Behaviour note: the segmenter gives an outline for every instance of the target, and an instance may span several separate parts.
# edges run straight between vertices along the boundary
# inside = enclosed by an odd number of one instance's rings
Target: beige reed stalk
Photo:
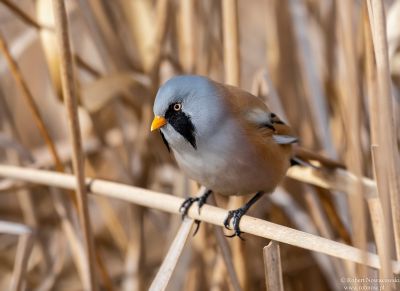
[[[354,28],[353,21],[355,13],[355,4],[350,1],[340,1],[338,5],[339,21],[337,22],[340,32],[341,48],[345,66],[341,66],[340,78],[342,78],[341,82],[340,99],[346,120],[346,131],[345,131],[347,143],[346,162],[351,172],[355,173],[356,179],[355,187],[352,190],[352,195],[349,200],[351,218],[353,243],[356,246],[362,249],[367,249],[367,241],[366,232],[367,228],[366,221],[367,219],[365,205],[363,197],[361,180],[362,174],[361,120],[362,115],[361,96],[359,88],[358,71],[358,59],[356,55],[356,49],[354,35]],[[357,275],[363,278],[366,274],[366,269],[359,269]]]
[[[63,171],[63,166],[60,159],[56,149],[54,143],[44,122],[38,107],[22,75],[16,62],[11,55],[6,43],[2,34],[0,32],[0,49],[6,60],[13,77],[21,90],[22,95],[28,104],[34,118],[34,122],[35,122],[55,162],[56,168],[59,171]]]
[[[18,242],[13,275],[11,279],[10,290],[17,291],[23,290],[26,288],[23,288],[26,278],[28,266],[28,262],[33,249],[34,239],[34,234],[30,233],[20,235]]]
[[[369,11],[376,63],[376,73],[378,89],[378,94],[371,96],[373,103],[377,105],[370,113],[378,123],[378,128],[371,127],[372,130],[378,129],[378,132],[373,134],[378,138],[378,145],[379,147],[375,164],[375,170],[377,178],[379,191],[381,196],[383,209],[391,209],[397,258],[400,258],[400,181],[399,154],[396,142],[396,138],[393,111],[393,102],[391,90],[390,65],[389,67],[387,36],[386,27],[386,17],[382,0],[369,0]],[[390,221],[390,217],[386,211],[385,216],[385,225],[391,225]],[[389,192],[382,188],[386,188],[387,184]]]
[[[0,32],[0,49],[3,54],[4,55],[12,75],[20,89],[23,97],[26,101],[31,112],[35,123],[46,145],[46,153],[50,151],[49,165],[55,165],[55,170],[62,172],[64,171],[64,166],[61,160],[59,153],[51,136],[50,135],[43,118],[35,101],[31,92],[28,87],[26,82],[22,75],[16,62],[11,55],[9,50]],[[63,231],[68,238],[71,249],[76,250],[72,252],[73,257],[79,274],[85,287],[88,285],[87,273],[82,272],[83,266],[81,258],[79,255],[79,251],[81,246],[76,239],[77,235],[72,226],[70,219],[65,219],[62,213],[69,211],[69,204],[63,204],[54,196],[56,209],[62,220]],[[69,192],[69,197],[76,207],[76,200],[73,192]]]
[[[280,249],[279,244],[275,241],[271,241],[268,245],[263,248],[264,266],[265,275],[266,283],[266,287],[267,291],[284,291],[283,285],[282,270],[280,254]]]
[[[388,278],[392,277],[391,267],[390,262],[394,248],[394,243],[392,238],[393,232],[390,224],[391,220],[388,212],[384,212],[382,207],[383,201],[383,195],[379,193],[387,192],[388,186],[376,171],[378,167],[377,163],[383,162],[377,157],[379,153],[378,144],[379,125],[376,114],[372,114],[378,107],[377,103],[378,99],[374,97],[378,94],[376,71],[375,66],[375,61],[371,28],[371,19],[368,12],[369,2],[364,4],[363,17],[365,60],[365,80],[368,98],[369,120],[370,124],[372,165],[375,179],[377,183],[381,183],[377,189],[377,198],[368,201],[375,238],[378,253],[381,259],[382,269],[379,275],[384,278]]]
[[[46,27],[44,27],[28,14],[26,13],[16,5],[16,4],[9,0],[0,0],[1,3],[7,7],[18,17],[23,21],[39,30],[44,28],[49,29]]]
[[[242,230],[246,233],[288,244],[309,250],[333,256],[342,259],[361,264],[365,264],[370,267],[379,269],[381,265],[379,257],[375,254],[361,250],[351,246],[287,227],[245,215],[242,219],[240,225]],[[90,188],[91,193],[119,199],[139,205],[172,213],[179,214],[179,208],[185,199],[145,189],[103,180],[86,178],[85,185]],[[76,186],[76,178],[72,175],[62,173],[11,166],[0,165],[0,177],[4,177],[44,185],[69,189],[74,189]],[[222,226],[228,211],[220,208],[209,205],[204,205],[200,214],[196,207],[189,209],[188,217],[216,225]],[[393,273],[400,273],[400,261],[392,261]]]
[[[223,39],[224,54],[224,61],[225,83],[236,86],[240,86],[240,65],[239,42],[238,13],[238,4],[236,0],[223,0],[222,3]],[[232,243],[232,251],[235,255],[233,258],[234,263],[241,287],[245,290],[248,283],[246,265],[246,258],[244,246],[241,242],[235,240]],[[241,197],[231,197],[228,206],[230,208],[237,208],[242,206],[245,202],[245,198]]]
[[[180,57],[181,63],[183,68],[186,73],[192,73],[194,70],[195,59],[196,53],[196,47],[195,42],[196,38],[195,31],[195,1],[191,0],[180,0],[179,23],[179,34]]]
[[[90,281],[89,290],[96,290],[97,286],[95,276],[95,264],[93,236],[91,230],[89,218],[88,201],[87,197],[84,173],[84,154],[82,149],[82,145],[77,103],[78,96],[74,73],[73,59],[70,45],[68,24],[66,10],[64,0],[55,0],[53,3],[54,15],[56,30],[56,34],[60,55],[61,66],[60,70],[63,96],[68,116],[68,123],[71,137],[71,141],[73,150],[72,161],[74,172],[76,176],[76,191],[77,195],[78,211],[84,239],[87,259],[87,271],[89,274]]]

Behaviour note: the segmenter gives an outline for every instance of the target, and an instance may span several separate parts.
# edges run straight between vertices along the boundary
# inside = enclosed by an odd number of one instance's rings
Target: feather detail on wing
[[[276,114],[270,112],[262,111],[257,108],[247,111],[246,116],[246,120],[258,127],[263,133],[266,136],[272,137],[272,139],[275,143],[283,145],[296,143],[298,142],[298,138],[294,136],[291,128],[282,121],[279,118]]]
[[[232,112],[240,117],[250,125],[256,127],[264,137],[271,137],[274,142],[282,145],[295,143],[299,140],[294,135],[292,129],[279,118],[276,114],[272,113],[262,99],[236,87],[230,86],[229,85],[221,86],[217,83],[216,85],[219,89]]]

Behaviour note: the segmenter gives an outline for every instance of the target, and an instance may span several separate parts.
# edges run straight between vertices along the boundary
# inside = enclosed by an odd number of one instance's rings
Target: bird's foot
[[[188,197],[181,205],[179,211],[182,215],[182,221],[187,215],[189,210],[193,203],[197,201],[199,205],[199,210],[200,212],[200,208],[205,202],[202,202],[202,205],[200,206],[200,198],[202,197]],[[194,236],[196,235],[200,227],[200,225],[201,221],[197,220],[195,220],[196,227],[194,232],[193,235]]]
[[[182,216],[182,221],[187,215],[189,210],[193,203],[197,201],[199,204],[200,197],[190,197],[186,199],[185,200],[181,205],[179,209],[179,213],[180,212]]]
[[[204,194],[198,197],[190,197],[185,200],[181,205],[179,209],[179,211],[182,215],[182,219],[184,219],[187,215],[190,208],[194,202],[197,202],[198,206],[198,212],[200,215],[200,210],[206,202],[208,197],[209,197],[212,192],[211,190],[208,190],[204,192]]]
[[[239,209],[229,211],[228,214],[227,218],[224,220],[224,224],[225,228],[230,230],[230,229],[229,225],[231,221],[232,219],[232,223],[234,232],[232,235],[224,235],[227,237],[233,237],[238,236],[241,240],[245,240],[240,235],[244,233],[240,230],[239,224],[242,217],[246,212],[248,210],[244,207],[240,208],[237,208]]]
[[[204,204],[205,204],[207,199],[210,195],[212,192],[211,190],[207,190],[204,194],[198,197],[190,197],[185,200],[181,205],[179,209],[179,211],[182,215],[182,220],[186,217],[190,208],[194,202],[197,202],[198,206],[198,212],[200,215],[200,210]],[[198,232],[200,225],[201,221],[199,220],[195,220],[196,228],[194,232],[193,237]]]

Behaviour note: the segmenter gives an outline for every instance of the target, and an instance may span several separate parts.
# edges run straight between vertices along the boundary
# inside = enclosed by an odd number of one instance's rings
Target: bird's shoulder
[[[222,85],[220,88],[224,100],[228,105],[232,113],[238,117],[249,126],[254,128],[262,135],[266,137],[272,137],[276,143],[283,144],[288,144],[296,142],[297,140],[292,129],[274,113],[267,106],[262,99],[246,91],[236,87],[228,85]]]

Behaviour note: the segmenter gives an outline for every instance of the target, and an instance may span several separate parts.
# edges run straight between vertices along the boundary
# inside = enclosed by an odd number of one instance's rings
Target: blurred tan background
[[[389,152],[382,154],[382,161],[398,162],[400,96],[400,1],[384,1],[389,65],[392,124],[383,124],[375,104],[377,98],[382,98],[372,37],[368,4],[376,1],[308,0],[206,0],[202,1],[186,0],[65,0],[79,96],[79,118],[85,156],[86,175],[182,196],[195,195],[198,185],[185,178],[162,143],[160,136],[149,131],[155,92],[164,81],[177,74],[200,74],[241,87],[264,99],[270,107],[293,126],[302,146],[343,163],[358,177],[375,178],[371,155],[371,145],[382,140],[378,133],[385,127],[393,143],[394,156]],[[0,58],[0,163],[56,170],[56,163],[49,151],[32,110],[5,57],[7,50],[18,64],[19,72],[39,111],[41,118],[51,137],[66,172],[71,173],[71,151],[59,73],[60,57],[55,36],[52,0],[0,0],[0,30],[5,47]],[[109,198],[90,196],[89,206],[96,251],[96,271],[101,290],[147,290],[181,223],[180,217]],[[32,184],[18,183],[0,179],[0,220],[24,224],[32,227],[37,235],[27,267],[25,290],[83,290],[84,275],[79,267],[79,229],[76,211],[66,191]],[[288,178],[274,194],[267,196],[251,211],[250,215],[348,244],[373,252],[377,251],[377,238],[372,225],[374,216],[363,197],[363,188],[351,188],[345,193],[310,185]],[[166,290],[234,290],[221,257],[213,226],[203,223],[198,234],[188,242]],[[339,278],[359,275],[377,277],[378,271],[370,269],[359,270],[351,263],[280,243],[284,290],[344,290]],[[246,234],[246,242],[229,240],[242,290],[265,290],[265,282],[262,249],[270,241]],[[0,234],[0,290],[8,290],[13,273],[18,237],[7,234]],[[390,240],[386,245],[392,259],[396,259],[396,208],[390,207],[400,195],[397,191],[388,201],[381,197]],[[232,203],[216,195],[217,206],[228,208]]]

